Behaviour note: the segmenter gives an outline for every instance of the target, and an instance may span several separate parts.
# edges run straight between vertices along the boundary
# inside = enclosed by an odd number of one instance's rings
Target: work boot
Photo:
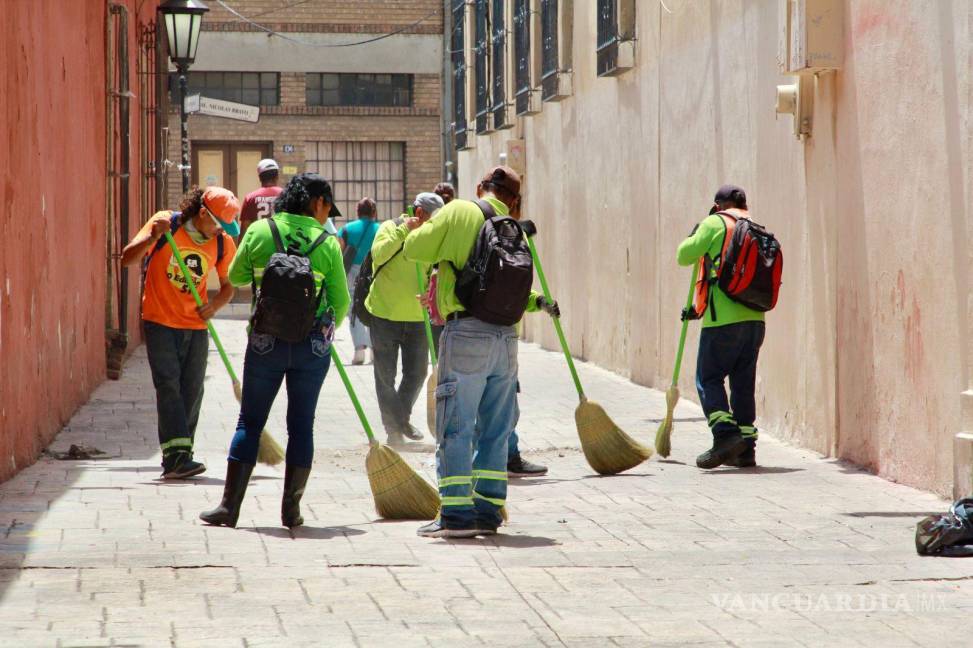
[[[282,525],[290,528],[303,525],[304,521],[300,511],[300,503],[311,469],[307,467],[301,467],[288,464],[285,471],[281,512]]]
[[[756,467],[755,454],[755,449],[756,439],[752,438],[745,438],[746,445],[744,451],[735,459],[726,462],[726,465],[741,468],[749,468]]]
[[[399,447],[405,445],[405,438],[400,430],[387,428],[386,430],[387,438],[386,445],[390,446]]]
[[[172,480],[183,479],[200,474],[206,470],[205,465],[192,459],[192,454],[188,452],[177,452],[165,458],[163,462],[163,472],[161,476],[163,480]]]
[[[423,433],[419,430],[410,424],[406,424],[402,429],[401,433],[410,440],[417,441],[423,439]]]
[[[714,469],[737,458],[746,448],[746,442],[739,432],[734,432],[715,435],[713,447],[697,457],[696,463],[699,468],[706,469]]]
[[[473,538],[478,535],[485,535],[474,525],[459,527],[446,527],[442,525],[441,520],[438,518],[420,527],[417,531],[417,535],[421,537],[434,538]]]
[[[537,477],[546,475],[548,471],[547,467],[524,460],[520,454],[508,456],[507,469],[508,477]]]
[[[224,491],[220,505],[214,509],[203,512],[199,515],[200,519],[209,524],[235,527],[237,523],[241,506],[254,465],[228,459]]]

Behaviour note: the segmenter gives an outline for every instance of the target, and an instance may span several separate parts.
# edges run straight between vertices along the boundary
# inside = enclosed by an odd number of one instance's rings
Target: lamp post
[[[182,189],[184,193],[188,192],[190,184],[190,172],[191,168],[189,154],[188,126],[185,105],[188,83],[186,76],[189,67],[194,61],[198,45],[200,29],[203,15],[210,10],[199,0],[167,0],[157,8],[165,23],[168,40],[168,50],[170,59],[178,70],[181,155]]]

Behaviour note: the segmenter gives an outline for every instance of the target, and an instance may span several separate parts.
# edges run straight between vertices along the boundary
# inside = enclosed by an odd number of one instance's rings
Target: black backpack
[[[474,201],[483,213],[485,221],[481,228],[470,256],[462,271],[453,267],[457,277],[455,291],[458,300],[471,315],[484,322],[511,327],[521,320],[526,310],[533,281],[533,262],[521,223],[509,216],[498,216],[490,204],[481,200]]]
[[[267,262],[256,299],[256,305],[252,320],[252,330],[257,333],[272,335],[287,342],[301,342],[310,334],[325,288],[323,280],[320,291],[315,294],[314,272],[308,256],[330,235],[325,231],[303,252],[293,243],[285,250],[275,219],[269,217],[268,221],[277,250]]]
[[[373,317],[364,304],[370,292],[370,288],[383,268],[391,262],[403,250],[404,244],[393,255],[373,272],[372,255],[369,251],[362,264],[353,289],[352,305],[351,310],[352,316],[368,328],[372,325]],[[394,221],[398,227],[404,220],[400,217]]]

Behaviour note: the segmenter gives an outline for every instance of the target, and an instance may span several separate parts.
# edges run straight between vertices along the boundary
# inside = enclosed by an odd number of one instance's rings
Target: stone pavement
[[[278,525],[282,469],[258,466],[237,529],[205,527],[196,518],[221,497],[225,453],[238,410],[218,357],[212,352],[197,452],[211,467],[203,477],[180,483],[160,482],[152,386],[143,348],[128,361],[121,381],[104,383],[52,444],[53,451],[81,442],[109,453],[99,460],[67,461],[46,457],[0,487],[0,646],[539,646],[828,646],[965,644],[973,602],[973,561],[919,558],[913,549],[913,525],[922,514],[945,511],[945,501],[765,438],[759,444],[760,469],[699,471],[692,459],[707,446],[708,435],[697,406],[683,401],[678,408],[673,456],[613,477],[595,476],[580,453],[572,413],[577,401],[562,357],[523,344],[520,357],[523,398],[522,436],[530,458],[551,465],[547,478],[511,481],[509,526],[489,540],[435,541],[415,537],[417,523],[376,520],[366,477],[362,431],[335,372],[326,381],[318,409],[316,466],[303,503],[306,526],[291,533]],[[629,432],[649,443],[665,406],[663,395],[583,363],[579,367],[587,391]],[[219,320],[217,325],[238,368],[245,342],[242,320]],[[369,367],[349,368],[374,423],[379,424]],[[403,456],[430,479],[434,477],[429,444],[419,444]],[[280,396],[267,428],[283,440],[285,402]],[[343,358],[351,357],[346,330],[338,343]],[[418,407],[415,423],[423,428],[424,411]]]

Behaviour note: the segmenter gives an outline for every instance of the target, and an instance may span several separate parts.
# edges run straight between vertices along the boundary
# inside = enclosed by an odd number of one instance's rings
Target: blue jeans
[[[146,348],[156,395],[158,435],[164,464],[167,458],[179,452],[187,452],[192,455],[195,431],[197,426],[203,394],[208,352],[208,335],[207,330],[177,329],[145,320],[144,329]]]
[[[513,328],[488,324],[471,317],[447,322],[442,338],[437,391],[437,463],[441,501],[441,523],[448,528],[467,528],[479,522],[489,526],[497,526],[502,521],[498,510],[505,502],[507,487],[506,465],[509,437],[518,418],[517,387],[517,336]]]
[[[765,322],[743,322],[719,327],[702,328],[697,363],[696,384],[702,407],[714,436],[718,437],[740,433],[746,438],[757,439],[757,430],[754,425],[756,415],[755,406],[755,385],[757,361],[765,333]],[[729,377],[730,397],[728,401],[725,389],[725,381]]]
[[[330,344],[321,332],[314,332],[303,342],[289,343],[270,335],[251,333],[245,357],[243,377],[241,409],[235,434],[230,447],[229,459],[248,464],[256,464],[261,432],[266,424],[273,403],[282,383],[286,379],[288,399],[286,461],[288,465],[309,468],[313,460],[313,428],[315,411],[320,391],[331,363]]]

